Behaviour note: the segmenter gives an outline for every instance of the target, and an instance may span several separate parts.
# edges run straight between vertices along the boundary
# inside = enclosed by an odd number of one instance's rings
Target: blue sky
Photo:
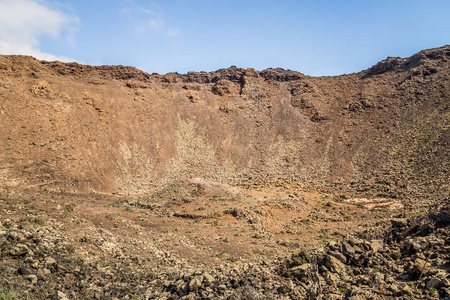
[[[87,64],[131,65],[150,73],[201,71],[211,71],[233,65],[245,68],[250,67],[260,70],[271,67],[280,67],[294,70],[310,75],[336,75],[355,72],[366,69],[388,56],[409,56],[421,50],[450,44],[450,1],[446,0],[364,0],[318,0],[314,1],[288,0],[119,0],[0,0],[0,54],[26,54],[48,60],[76,61]]]

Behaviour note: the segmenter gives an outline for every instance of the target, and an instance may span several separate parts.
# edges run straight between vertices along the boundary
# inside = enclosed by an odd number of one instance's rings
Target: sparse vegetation
[[[18,221],[23,225],[35,225],[42,226],[46,225],[46,217],[42,216],[25,216],[27,217],[23,217]]]
[[[279,266],[278,265],[277,271],[280,275],[284,277],[291,278],[293,277],[292,270],[293,267],[300,266],[307,263],[311,263],[312,260],[310,256],[307,252],[306,250],[300,250],[291,254],[291,257],[287,259]]]
[[[7,285],[0,289],[0,300],[19,300],[19,299],[14,292],[11,284],[7,284]]]
[[[361,73],[322,78],[306,76],[293,71],[277,69],[258,71],[233,67],[209,73],[150,75],[128,67],[94,67],[54,62],[42,62],[18,56],[0,56],[1,136],[5,144],[1,151],[0,184],[0,299],[22,299],[29,290],[31,299],[141,299],[202,298],[207,299],[336,298],[425,298],[448,297],[449,231],[449,131],[450,47],[425,51],[408,59],[390,58]]]

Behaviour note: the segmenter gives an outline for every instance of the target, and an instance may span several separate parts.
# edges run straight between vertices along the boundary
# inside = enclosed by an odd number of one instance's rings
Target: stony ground
[[[39,61],[30,57],[0,55],[0,141],[0,205],[0,299],[319,299],[449,299],[449,287],[450,115],[450,45],[422,51],[408,58],[388,58],[359,73],[328,77],[310,77],[294,71],[279,69],[255,70],[232,67],[211,72],[148,74],[132,67],[116,66],[92,66]]]
[[[396,203],[385,199],[359,199],[345,199],[303,187],[292,188],[260,187],[254,189],[221,185],[197,180],[197,183],[183,183],[147,196],[133,199],[119,196],[41,193],[25,191],[4,193],[0,201],[0,299],[209,299],[438,299],[450,299],[450,221],[449,206],[413,217]]]

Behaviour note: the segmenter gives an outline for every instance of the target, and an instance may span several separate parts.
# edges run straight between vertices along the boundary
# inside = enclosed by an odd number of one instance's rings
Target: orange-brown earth
[[[114,66],[93,67],[74,63],[46,62],[23,56],[0,56],[0,225],[0,296],[11,285],[20,296],[26,292],[33,298],[63,297],[74,298],[178,298],[314,298],[316,288],[329,297],[364,297],[429,296],[425,291],[432,274],[421,274],[415,290],[410,293],[404,285],[398,290],[375,282],[374,268],[386,272],[377,255],[398,259],[392,247],[378,253],[378,244],[393,217],[408,218],[392,222],[399,226],[398,235],[408,226],[415,226],[412,216],[425,211],[434,213],[449,201],[450,139],[450,46],[421,51],[409,58],[389,58],[362,72],[334,77],[311,77],[290,70],[272,69],[258,71],[233,67],[212,72],[148,74],[132,67]],[[285,265],[291,253],[305,248],[310,254],[329,253],[322,261],[317,258],[319,276],[297,274],[300,263]],[[369,271],[338,272],[329,257],[336,257],[348,265],[364,268],[359,259],[363,254],[370,257]],[[364,252],[357,258],[342,250],[338,256],[334,242],[347,242]],[[368,275],[371,295],[356,291],[352,279]],[[405,271],[413,280],[418,280],[417,273]],[[412,257],[412,262],[432,256],[431,252],[423,257]],[[450,258],[433,251],[444,262]],[[206,271],[215,278],[210,283]],[[355,235],[370,242],[355,240]],[[331,274],[340,274],[338,282]],[[444,238],[443,249],[449,249]]]
[[[164,75],[148,74],[131,67],[113,66],[92,67],[73,63],[45,62],[22,56],[0,56],[0,138],[4,141],[0,146],[1,186],[69,192],[81,191],[134,194],[150,192],[174,182],[198,177],[230,184],[258,183],[282,179],[340,187],[347,182],[356,191],[373,190],[382,196],[439,195],[448,190],[449,120],[449,47],[445,47],[423,51],[407,59],[389,58],[360,73],[331,77],[309,77],[297,72],[274,69],[258,71],[233,67],[210,73],[194,72],[183,75],[172,73]]]

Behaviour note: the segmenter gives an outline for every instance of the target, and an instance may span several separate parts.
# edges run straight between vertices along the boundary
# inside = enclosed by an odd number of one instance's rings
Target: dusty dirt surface
[[[285,188],[262,188],[251,190],[207,182],[208,189],[199,184],[202,190],[200,195],[194,196],[187,201],[179,187],[191,188],[192,183],[184,182],[179,184],[157,200],[147,197],[134,198],[109,195],[96,195],[20,193],[19,199],[12,197],[4,200],[5,207],[14,206],[17,200],[32,208],[32,214],[44,216],[55,220],[68,219],[64,231],[76,241],[89,234],[91,226],[110,231],[119,236],[125,246],[131,236],[151,243],[158,242],[164,249],[171,250],[178,259],[184,259],[195,264],[208,263],[213,265],[225,260],[256,260],[262,257],[288,253],[301,246],[318,245],[332,239],[339,239],[354,231],[363,231],[369,220],[374,226],[379,220],[397,213],[394,209],[388,209],[381,207],[376,211],[357,204],[349,204],[343,201],[334,199],[333,195]],[[10,212],[16,219],[21,210],[16,214]],[[230,192],[230,196],[223,195]]]
[[[81,265],[94,263],[113,268],[123,264],[123,259],[137,257],[146,264],[126,265],[130,272],[138,271],[155,272],[153,276],[158,277],[158,272],[171,274],[174,268],[183,268],[191,270],[213,270],[218,266],[225,265],[230,268],[254,265],[276,266],[278,260],[283,259],[299,248],[314,251],[330,241],[339,241],[356,232],[363,231],[370,227],[381,229],[387,218],[399,212],[382,207],[378,210],[368,209],[358,204],[350,204],[325,193],[306,191],[300,188],[286,188],[276,187],[251,189],[221,184],[194,177],[191,181],[181,182],[153,195],[130,198],[118,195],[42,193],[19,192],[1,199],[1,219],[8,224],[18,224],[18,228],[29,231],[51,229],[49,235],[59,235],[54,247],[58,249],[51,257],[56,259],[63,269],[64,259],[76,261]],[[53,296],[50,292],[38,288],[25,279],[25,286],[18,270],[9,270],[14,274],[6,281],[18,284],[21,296],[26,292],[33,298],[43,298]],[[76,292],[63,284],[55,287],[70,298],[96,297],[95,293],[89,294],[89,288]],[[47,276],[41,274],[45,268],[45,263],[41,267],[36,265],[37,283],[43,283],[52,279],[51,274]],[[100,298],[108,298],[110,291],[105,295],[106,289],[101,289]],[[3,266],[9,266],[5,248]],[[121,291],[113,296],[126,296],[127,292]],[[275,280],[284,281],[275,271]],[[158,289],[147,281],[147,288]],[[30,255],[26,255],[13,258],[23,260]],[[230,297],[233,289],[221,296]],[[373,232],[373,237],[379,236],[382,231]],[[40,254],[35,250],[34,258]],[[44,262],[48,255],[42,255]]]
[[[424,217],[404,217],[407,212],[393,199],[342,199],[342,192],[338,196],[314,190],[310,187],[266,187],[252,188],[226,185],[194,177],[147,196],[133,197],[119,195],[42,193],[20,190],[0,198],[0,270],[1,296],[34,299],[313,299],[412,299],[447,299],[449,290],[450,252],[450,211],[448,205]]]

